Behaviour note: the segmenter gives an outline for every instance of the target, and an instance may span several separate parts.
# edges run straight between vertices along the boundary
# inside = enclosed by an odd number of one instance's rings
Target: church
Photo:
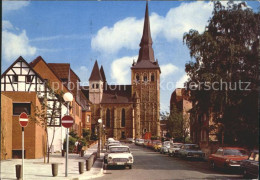
[[[89,81],[88,93],[89,99],[92,103],[91,111],[92,117],[92,130],[97,125],[97,121],[101,118],[106,131],[107,137],[114,137],[115,139],[134,138],[142,138],[146,133],[150,133],[153,136],[160,136],[160,67],[157,60],[155,60],[152,45],[152,41],[150,27],[148,7],[148,3],[146,3],[146,7],[143,30],[142,38],[141,38],[139,54],[137,61],[133,61],[131,69],[131,85],[111,85],[107,82],[104,70],[102,66],[99,68],[97,60],[95,63],[90,76]]]

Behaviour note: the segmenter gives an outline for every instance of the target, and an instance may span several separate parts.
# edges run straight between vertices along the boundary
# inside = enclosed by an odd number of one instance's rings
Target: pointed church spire
[[[152,62],[154,62],[154,52],[152,46],[152,41],[150,28],[149,15],[148,6],[148,2],[146,2],[146,8],[144,22],[143,33],[142,38],[140,43],[140,47],[138,61],[136,62],[139,62],[143,60],[148,60]]]
[[[96,59],[94,66],[92,70],[91,77],[90,75],[89,81],[99,81],[99,80],[103,81],[102,78],[101,74],[100,73],[99,67]]]

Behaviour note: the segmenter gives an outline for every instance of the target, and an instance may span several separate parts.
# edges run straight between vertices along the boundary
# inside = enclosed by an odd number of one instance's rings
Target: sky
[[[132,62],[138,58],[139,46],[142,34],[146,1],[18,1],[3,1],[2,10],[2,64],[1,68],[2,74],[20,55],[28,62],[30,62],[40,55],[48,63],[70,63],[73,70],[80,78],[82,85],[87,85],[89,77],[95,61],[98,60],[99,66],[103,65],[108,83],[111,84],[131,84],[131,68]],[[185,64],[191,61],[188,48],[183,42],[183,34],[191,29],[197,30],[201,33],[204,31],[209,19],[212,15],[213,6],[212,2],[202,1],[149,1],[149,11],[151,31],[153,42],[153,46],[155,57],[158,61],[161,69],[160,104],[161,112],[169,111],[170,97],[175,88],[181,88],[188,77],[185,72]],[[248,1],[247,3],[255,12],[259,6],[259,1]]]

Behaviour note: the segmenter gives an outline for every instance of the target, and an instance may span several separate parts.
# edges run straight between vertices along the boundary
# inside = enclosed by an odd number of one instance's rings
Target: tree
[[[43,128],[46,134],[46,144],[45,144],[47,151],[47,163],[49,163],[49,157],[52,145],[54,140],[55,134],[55,126],[51,127],[53,131],[50,143],[49,140],[49,134],[48,127],[51,125],[55,124],[56,117],[60,116],[61,114],[61,104],[63,101],[63,97],[62,99],[63,92],[61,91],[54,91],[49,84],[49,82],[46,82],[45,84],[47,91],[47,92],[42,95],[38,94],[41,106],[40,107],[36,106],[34,108],[34,116],[30,116],[29,118],[30,120]],[[46,161],[45,159],[46,154],[45,152],[44,158],[44,162]]]
[[[224,134],[224,142],[229,144],[235,142],[239,144],[251,146],[258,145],[258,124],[257,101],[258,68],[259,50],[259,26],[260,24],[259,13],[254,13],[252,9],[248,8],[244,2],[237,4],[228,3],[228,7],[224,7],[220,2],[214,2],[214,6],[213,15],[203,33],[199,34],[197,30],[191,30],[187,33],[185,33],[183,39],[190,50],[190,56],[194,59],[186,64],[185,70],[190,78],[186,85],[187,88],[191,90],[191,99],[196,110],[193,115],[200,113],[211,113],[216,124],[221,124],[222,130]],[[219,85],[218,88],[213,88],[217,81]]]

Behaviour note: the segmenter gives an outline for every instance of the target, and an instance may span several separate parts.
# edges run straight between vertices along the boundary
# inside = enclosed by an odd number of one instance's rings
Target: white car
[[[180,147],[184,144],[182,143],[170,143],[170,147],[168,151],[170,157],[171,156],[176,156],[178,153],[180,149]]]
[[[107,162],[104,162],[108,165],[106,166],[128,166],[130,170],[132,167],[134,160],[133,156],[128,146],[113,146],[111,147],[110,148],[107,157]]]
[[[165,143],[164,141],[160,150],[161,155],[162,154],[164,154],[168,153],[168,149],[170,148],[170,141],[165,141]]]

